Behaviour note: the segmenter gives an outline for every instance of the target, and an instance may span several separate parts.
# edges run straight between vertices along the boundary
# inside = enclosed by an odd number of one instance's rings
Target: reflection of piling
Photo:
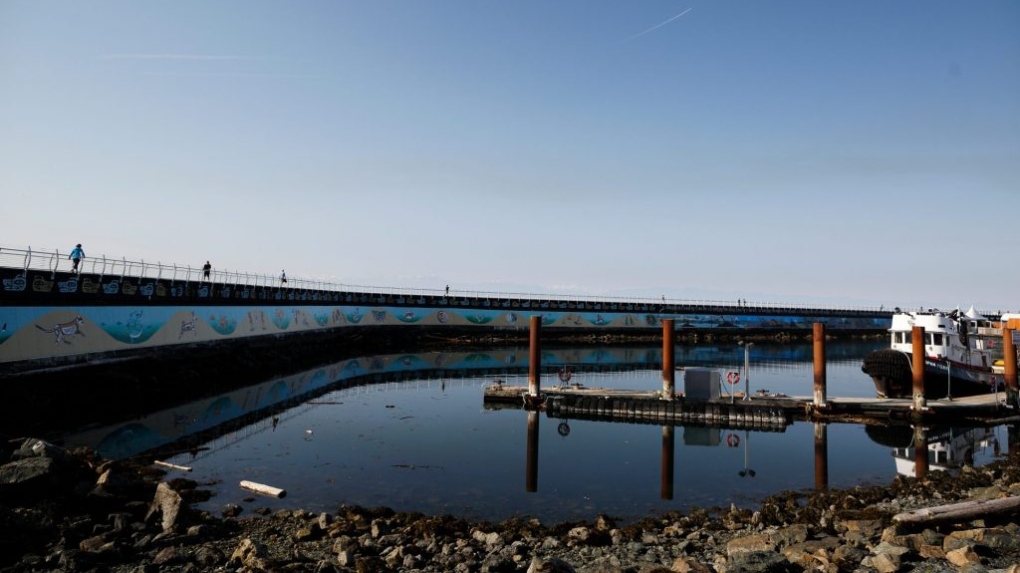
[[[527,431],[526,485],[526,492],[537,492],[538,462],[539,436],[539,415],[537,411],[533,410],[528,412]]]
[[[923,426],[918,425],[914,427],[915,467],[915,477],[921,479],[925,477],[929,470],[928,449],[927,432]]]
[[[1008,328],[1003,328],[1004,371],[1004,380],[1006,388],[1006,395],[1007,403],[1016,408],[1020,408],[1020,389],[1018,389],[1018,380],[1016,347],[1012,338],[1013,330]]]
[[[663,336],[662,371],[663,386],[662,399],[667,400],[673,400],[676,394],[675,389],[675,340],[674,319],[665,319],[662,322]]]
[[[665,500],[673,500],[675,443],[675,429],[673,425],[662,426],[662,447],[660,497]]]
[[[814,405],[816,408],[825,406],[827,401],[826,388],[826,369],[825,326],[821,323],[813,323],[813,339],[814,383]]]
[[[912,329],[912,336],[913,400],[913,409],[919,411],[926,408],[926,400],[924,394],[925,349],[924,347],[925,337],[925,327],[915,326]]]
[[[541,321],[541,316],[531,316],[530,321],[530,340],[529,363],[529,380],[528,395],[532,398],[537,398],[540,393],[541,355],[541,343],[540,339]]]
[[[1020,457],[1020,423],[1012,423],[1007,426],[1007,454],[1010,459],[1014,459]]]
[[[828,472],[827,461],[828,457],[827,432],[827,424],[815,422],[814,427],[815,474],[815,486],[816,490],[823,491],[828,489]]]

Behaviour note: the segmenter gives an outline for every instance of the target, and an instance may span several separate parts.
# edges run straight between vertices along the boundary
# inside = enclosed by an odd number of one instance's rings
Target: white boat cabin
[[[966,313],[955,311],[945,313],[933,308],[927,311],[909,312],[899,312],[893,315],[890,331],[891,339],[890,348],[910,354],[913,350],[912,331],[913,327],[923,327],[925,331],[924,351],[928,358],[939,360],[948,359],[952,362],[989,369],[993,364],[997,353],[1001,357],[1001,343],[1002,331],[989,319],[979,314],[972,309]]]

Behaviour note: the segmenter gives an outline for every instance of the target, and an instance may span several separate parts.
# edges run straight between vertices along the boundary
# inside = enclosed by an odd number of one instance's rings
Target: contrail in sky
[[[631,41],[635,39],[659,28],[683,16],[692,10],[692,8],[688,8],[682,12],[656,25],[633,36],[627,39],[626,41]]]
[[[235,60],[250,59],[243,56],[225,55],[204,55],[182,54],[111,54],[103,56],[106,59],[126,59],[149,60]]]

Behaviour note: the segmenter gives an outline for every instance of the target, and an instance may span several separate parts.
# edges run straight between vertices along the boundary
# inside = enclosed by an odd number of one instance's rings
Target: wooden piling
[[[661,399],[672,401],[675,397],[675,340],[674,319],[662,319],[663,343],[662,366],[663,391]]]
[[[530,397],[536,398],[540,395],[541,357],[541,342],[540,338],[541,322],[541,316],[530,316],[530,339],[529,362],[529,385],[528,392]]]
[[[914,326],[912,329],[912,371],[913,409],[916,411],[924,410],[927,406],[924,394],[925,360],[925,339],[926,333],[924,327]]]
[[[825,333],[825,325],[821,323],[813,323],[813,351],[814,373],[814,406],[817,408],[824,407],[827,402],[826,364]]]
[[[1004,374],[1004,379],[1006,390],[1007,403],[1011,405],[1015,408],[1020,408],[1020,388],[1018,388],[1018,377],[1016,351],[1016,346],[1013,341],[1013,329],[1003,327]]]

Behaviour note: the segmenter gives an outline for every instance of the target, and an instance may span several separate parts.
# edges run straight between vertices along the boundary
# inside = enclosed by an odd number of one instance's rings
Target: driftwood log
[[[949,523],[958,523],[995,516],[1009,515],[1015,513],[1020,513],[1020,495],[990,500],[975,500],[927,508],[901,513],[892,517],[893,521],[906,526],[933,525]]]
[[[159,466],[186,472],[191,472],[193,468],[186,466],[178,465],[160,460],[156,460],[152,463]]]
[[[241,488],[261,494],[279,498],[283,498],[286,494],[285,490],[275,487],[246,480],[242,480],[239,484]]]

